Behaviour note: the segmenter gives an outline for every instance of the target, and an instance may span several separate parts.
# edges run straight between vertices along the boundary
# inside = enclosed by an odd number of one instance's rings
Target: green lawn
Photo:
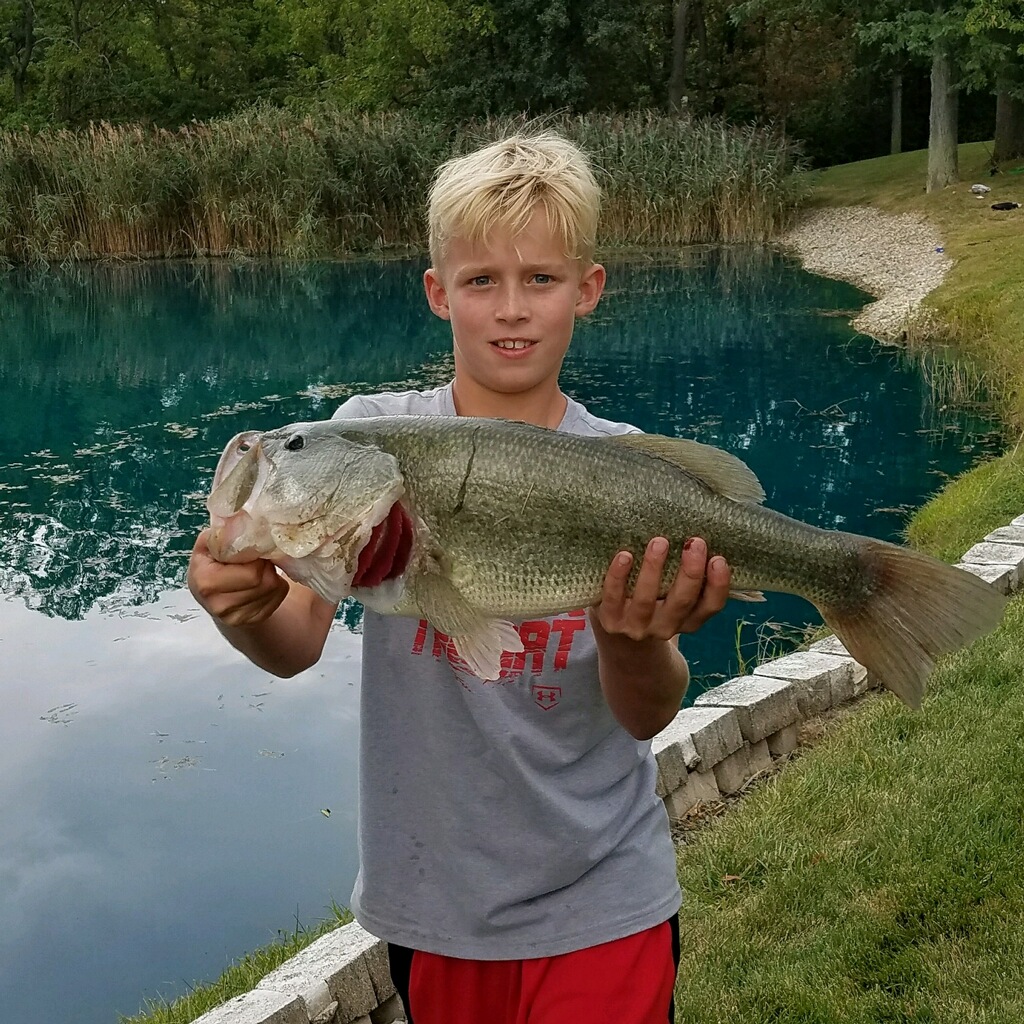
[[[1000,630],[942,664],[921,713],[910,712],[887,695],[875,698],[831,728],[824,740],[679,851],[680,879],[689,897],[683,911],[683,956],[677,1002],[679,1022],[766,1024],[917,1022],[924,1024],[1018,1024],[1024,1020],[1024,708],[1024,603],[1014,598]],[[1024,512],[1024,462],[1013,440],[1024,427],[1024,210],[997,215],[989,204],[1008,197],[1024,202],[1024,174],[988,177],[985,145],[961,147],[962,185],[933,197],[924,195],[924,152],[837,167],[815,176],[814,205],[870,204],[891,212],[916,212],[935,222],[957,264],[930,304],[951,325],[947,338],[918,339],[917,344],[955,343],[958,359],[969,360],[985,381],[1007,428],[1011,451],[952,482],[912,519],[907,532],[912,543],[951,561],[991,529]],[[968,192],[973,180],[991,184],[994,190],[981,202]]]

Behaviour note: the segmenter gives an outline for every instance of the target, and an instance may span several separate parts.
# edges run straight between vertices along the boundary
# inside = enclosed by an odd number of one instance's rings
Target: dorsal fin
[[[716,493],[736,501],[758,503],[764,502],[765,494],[757,477],[744,462],[722,449],[690,440],[651,434],[623,434],[611,436],[610,440],[624,444],[671,463],[704,483]]]

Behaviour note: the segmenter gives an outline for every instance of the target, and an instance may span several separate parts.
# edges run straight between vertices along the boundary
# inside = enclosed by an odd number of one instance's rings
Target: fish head
[[[212,521],[208,547],[213,558],[223,562],[239,562],[261,557],[277,563],[292,578],[307,583],[328,600],[337,601],[348,594],[372,537],[376,544],[390,522],[398,522],[397,529],[409,529],[408,516],[394,512],[405,489],[397,459],[370,443],[357,443],[342,436],[329,420],[322,423],[298,423],[267,432],[248,432],[235,435],[223,451],[206,504]]]

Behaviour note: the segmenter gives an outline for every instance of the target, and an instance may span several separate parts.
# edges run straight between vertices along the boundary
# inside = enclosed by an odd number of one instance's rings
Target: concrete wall
[[[834,636],[801,651],[757,667],[751,675],[732,679],[702,694],[691,708],[685,709],[652,741],[658,764],[658,794],[664,799],[670,819],[679,820],[699,804],[738,792],[749,781],[798,748],[801,724],[864,693],[873,685],[864,668],[854,661]],[[329,933],[264,978],[253,991],[225,1003],[199,1018],[197,1024],[391,1024],[404,1018],[404,1011],[390,981],[385,944],[354,923]],[[958,565],[1006,593],[1020,589],[1024,575],[1024,519],[1022,515],[967,551]]]

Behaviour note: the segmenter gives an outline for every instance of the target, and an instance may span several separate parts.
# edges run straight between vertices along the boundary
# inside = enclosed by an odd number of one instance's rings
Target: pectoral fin
[[[467,601],[448,578],[438,573],[425,573],[410,581],[416,606],[432,624],[450,637],[458,653],[473,674],[484,680],[495,680],[500,677],[502,654],[506,652],[518,653],[524,649],[521,638],[512,623],[487,617]]]

